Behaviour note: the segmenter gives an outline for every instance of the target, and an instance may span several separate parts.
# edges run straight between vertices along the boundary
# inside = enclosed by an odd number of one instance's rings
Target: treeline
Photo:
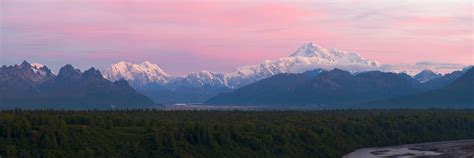
[[[92,157],[339,157],[356,149],[364,147],[393,145],[434,141],[474,138],[474,110],[434,110],[342,110],[320,111],[263,111],[259,112],[223,111],[165,111],[143,110],[103,111],[29,111],[13,110],[0,112],[0,157],[79,157],[83,158]]]

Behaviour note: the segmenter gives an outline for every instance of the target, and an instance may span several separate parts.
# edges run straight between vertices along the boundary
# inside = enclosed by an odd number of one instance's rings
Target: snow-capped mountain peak
[[[32,70],[34,73],[47,77],[55,76],[54,75],[50,69],[44,65],[43,64],[35,63],[31,64],[25,60],[20,65],[16,65],[16,66],[25,70]]]
[[[208,71],[202,70],[204,71],[197,72],[193,72],[187,75],[183,78],[176,80],[177,81],[181,81],[180,84],[184,84],[187,86],[196,87],[200,87],[206,85],[221,87],[223,87],[227,86],[226,84],[225,75],[221,73],[215,73]]]
[[[255,82],[261,79],[282,73],[302,73],[302,72],[318,68],[327,69],[339,68],[351,71],[362,71],[378,69],[380,65],[377,61],[365,59],[356,53],[351,53],[336,49],[326,49],[314,43],[307,43],[300,47],[289,56],[273,60],[266,60],[260,64],[240,67],[231,72],[225,74],[226,76],[227,82],[230,87],[238,87]]]
[[[141,83],[138,85],[144,85],[148,83],[156,83],[167,86],[175,87],[178,85],[182,85],[196,87],[207,85],[216,86],[223,86],[233,88],[237,88],[280,73],[300,73],[317,68],[326,69],[338,68],[351,71],[363,71],[377,69],[380,64],[375,61],[366,59],[355,53],[351,53],[336,49],[326,49],[313,43],[306,43],[289,56],[272,60],[265,60],[259,64],[239,67],[230,72],[224,73],[214,73],[207,71],[203,71],[189,74],[183,77],[174,77],[167,74],[157,65],[146,61],[140,64],[133,64],[125,62],[120,62],[111,66],[104,74],[109,80],[117,80],[123,78],[129,81],[133,86],[135,82]]]
[[[52,71],[46,66],[42,64],[38,63],[33,63],[31,64],[31,68],[35,73],[39,73],[41,75],[49,77],[54,75]]]
[[[303,45],[299,48],[293,53],[289,56],[292,57],[298,57],[296,56],[305,57],[316,57],[327,56],[327,49],[324,48],[312,42]]]
[[[104,77],[110,80],[115,81],[120,79],[124,79],[132,82],[132,84],[144,85],[148,83],[160,83],[160,84],[169,82],[171,76],[162,70],[159,66],[148,61],[146,61],[140,64],[135,64],[123,61],[111,65],[108,69],[104,71]]]
[[[289,56],[290,57],[300,57],[313,58],[312,61],[317,61],[321,64],[340,64],[361,65],[376,66],[380,66],[380,65],[377,61],[371,60],[366,59],[360,56],[359,54],[350,52],[343,51],[335,48],[330,49],[326,49],[316,44],[311,42],[302,46]]]

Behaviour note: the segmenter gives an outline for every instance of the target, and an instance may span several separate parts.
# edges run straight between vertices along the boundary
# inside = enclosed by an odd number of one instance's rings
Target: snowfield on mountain
[[[308,43],[299,48],[289,56],[273,60],[266,60],[259,64],[239,67],[230,72],[223,73],[204,71],[191,73],[185,76],[170,76],[157,65],[147,61],[141,64],[135,64],[122,61],[116,64],[111,65],[111,67],[104,71],[105,78],[112,80],[127,79],[132,85],[139,86],[146,85],[152,83],[160,85],[173,87],[180,86],[201,87],[207,85],[221,87],[238,88],[277,74],[286,73],[300,73],[317,68],[328,69],[338,68],[354,72],[363,71],[375,70],[379,69],[381,65],[379,62],[361,57],[359,54],[344,51],[337,49],[326,49],[313,43]]]

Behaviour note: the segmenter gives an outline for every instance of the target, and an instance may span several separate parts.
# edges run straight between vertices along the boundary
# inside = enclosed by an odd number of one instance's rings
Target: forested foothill
[[[343,110],[309,111],[175,111],[143,110],[97,111],[57,111],[45,110],[27,111],[17,110],[0,111],[0,153],[1,157],[156,157],[339,157],[356,149],[366,147],[395,145],[413,143],[474,138],[474,110],[439,110],[435,109],[425,110]]]

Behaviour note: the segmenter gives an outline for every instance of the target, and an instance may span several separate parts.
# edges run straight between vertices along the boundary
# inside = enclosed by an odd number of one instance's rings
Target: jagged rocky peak
[[[103,78],[102,74],[101,73],[98,69],[96,69],[93,67],[85,71],[84,72],[82,75],[83,78]]]
[[[31,69],[36,73],[47,77],[51,77],[54,76],[54,73],[45,65],[38,63],[32,63],[31,65]]]
[[[80,73],[80,70],[79,69],[75,69],[71,64],[67,64],[61,68],[59,72],[59,74],[64,73]]]
[[[30,71],[32,68],[31,64],[27,61],[25,60],[19,65],[15,65],[15,67],[21,69],[23,71]]]
[[[30,68],[31,66],[31,64],[25,60],[19,65],[23,68]]]
[[[70,79],[79,78],[81,75],[81,71],[79,69],[75,69],[72,65],[68,64],[64,66],[60,69],[60,70],[58,74],[57,78],[62,79]]]
[[[42,67],[38,69],[37,68],[37,67],[25,60],[21,64],[9,65],[10,66],[3,65],[0,70],[0,80],[5,81],[9,81],[8,84],[12,84],[12,86],[22,87],[26,86],[30,86],[42,83],[54,78],[54,74],[52,74],[50,70],[46,67]],[[22,84],[29,84],[27,85],[20,85]],[[25,82],[26,83],[21,83],[21,82]]]

